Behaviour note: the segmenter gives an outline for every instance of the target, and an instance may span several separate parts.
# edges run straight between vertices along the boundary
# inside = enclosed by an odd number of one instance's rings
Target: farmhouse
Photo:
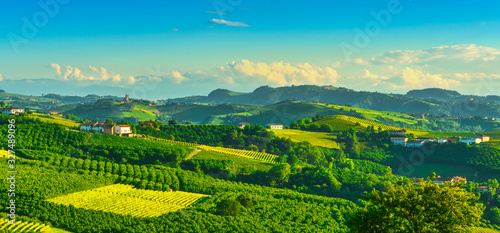
[[[422,138],[418,138],[414,139],[417,141],[430,142],[439,142],[439,138],[437,137],[420,137]]]
[[[114,134],[121,136],[128,136],[132,133],[131,129],[129,125],[118,125],[114,127]]]
[[[482,140],[481,138],[462,138],[460,141],[460,142],[470,144],[479,144],[483,141]]]
[[[150,125],[152,127],[154,127],[154,121],[139,121],[139,123],[138,121],[139,125],[145,125],[143,124]]]
[[[426,142],[422,141],[419,141],[413,140],[411,141],[407,141],[406,147],[411,147],[415,148],[420,147]]]
[[[8,108],[0,108],[0,113],[4,114],[13,115],[18,115],[20,113],[24,113],[25,110],[22,108],[14,107],[10,107]]]
[[[408,138],[404,137],[391,137],[390,139],[393,144],[396,145],[401,145],[406,146],[406,144],[408,140]]]
[[[490,140],[490,137],[486,135],[481,135],[481,137],[480,137],[482,142],[486,142]]]
[[[62,116],[62,114],[54,111],[50,111],[46,114],[51,115]]]
[[[277,129],[281,130],[283,129],[283,125],[281,124],[274,123],[270,123],[266,125],[271,129]]]
[[[452,178],[448,177],[443,177],[437,176],[436,178],[432,180],[433,182],[434,183],[441,184],[445,182],[451,182],[453,184],[457,182],[462,182],[467,183],[467,182],[466,178],[456,176]]]
[[[398,135],[405,136],[407,132],[404,128],[403,130],[392,130],[390,131],[391,135]]]
[[[103,133],[105,124],[104,122],[90,122],[86,123],[85,123],[81,125],[80,126],[80,130],[89,131],[91,131],[95,130],[100,133]]]
[[[478,186],[476,190],[477,192],[481,192],[483,193],[488,192],[489,194],[490,190],[488,186]]]
[[[240,122],[238,126],[241,128],[245,128],[246,125],[249,125],[249,123],[245,122]]]

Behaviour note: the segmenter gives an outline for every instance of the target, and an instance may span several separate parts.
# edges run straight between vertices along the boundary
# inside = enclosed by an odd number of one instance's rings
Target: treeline
[[[348,230],[343,223],[348,212],[356,207],[353,203],[345,200],[315,196],[284,189],[278,189],[214,179],[208,176],[182,170],[157,166],[133,165],[134,174],[119,174],[130,169],[128,165],[124,166],[109,162],[103,163],[97,162],[93,171],[92,164],[89,169],[82,165],[80,169],[78,164],[84,164],[86,161],[54,155],[47,156],[33,152],[30,156],[39,157],[41,161],[23,159],[17,168],[21,177],[16,181],[19,186],[17,203],[22,203],[16,209],[18,214],[50,223],[54,226],[76,232],[163,232],[167,231],[184,232],[251,232],[288,232],[292,231],[315,232],[344,232]],[[98,187],[116,182],[135,185],[143,188],[155,190],[176,187],[177,180],[179,190],[215,195],[189,208],[154,218],[137,218],[98,211],[80,209],[49,203],[45,199],[77,191]],[[237,199],[243,194],[252,201],[253,205],[246,208],[237,205],[238,212],[232,217],[221,216],[218,210],[219,203]],[[8,180],[4,180],[0,190],[6,192]],[[7,196],[2,196],[2,203],[8,203]],[[0,164],[0,170],[6,170],[6,164]],[[140,171],[141,177],[136,176],[136,170]],[[164,176],[163,182],[159,177]],[[1,210],[5,213],[5,206]]]
[[[185,159],[187,155],[191,153],[193,149],[181,145],[165,142],[152,141],[143,139],[128,138],[102,134],[91,134],[87,132],[82,132],[67,130],[62,126],[55,124],[44,123],[33,119],[21,117],[15,117],[16,121],[15,125],[16,129],[15,137],[16,143],[16,149],[21,149],[42,150],[79,158],[92,158],[98,160],[137,164],[153,164],[171,163],[176,164]],[[7,148],[8,141],[7,136],[8,128],[6,122],[0,126],[0,147]],[[6,121],[7,117],[1,116],[0,120]]]

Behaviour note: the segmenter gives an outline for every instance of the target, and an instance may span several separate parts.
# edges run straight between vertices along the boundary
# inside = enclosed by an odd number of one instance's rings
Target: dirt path
[[[190,159],[200,152],[202,150],[195,149],[195,152],[190,155],[186,160]]]
[[[91,139],[93,134],[92,133],[86,143],[87,145],[89,143]]]

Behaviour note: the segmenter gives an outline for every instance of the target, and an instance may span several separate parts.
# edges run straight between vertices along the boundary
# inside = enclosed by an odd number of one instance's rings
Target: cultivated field
[[[47,225],[39,223],[35,223],[25,222],[17,220],[14,225],[13,225],[9,223],[9,219],[5,218],[0,218],[0,232],[51,232],[55,232],[54,229]]]
[[[167,192],[149,190],[137,189],[130,185],[119,184],[116,184],[94,189],[69,194],[47,200],[57,204],[67,205],[66,206],[72,205],[78,208],[97,210],[125,215],[130,215],[136,217],[155,217],[184,208],[192,204],[201,198],[208,196],[208,195],[193,193],[179,191]]]
[[[281,137],[288,138],[295,142],[299,142],[306,141],[310,143],[314,146],[318,146],[327,148],[331,148],[335,149],[339,148],[338,143],[334,140],[336,140],[336,136],[330,133],[318,132],[313,132],[291,129],[284,129],[282,130],[271,130],[276,136]]]
[[[185,145],[197,148],[201,150],[209,151],[213,151],[221,153],[230,155],[243,157],[257,160],[262,162],[271,163],[277,163],[278,156],[271,154],[259,152],[243,150],[228,148],[220,147],[216,147],[210,146],[191,143],[175,141],[165,139],[155,138],[154,139],[154,140],[163,141]]]
[[[37,113],[32,114],[37,118],[44,122],[50,123],[54,123],[70,127],[78,127],[80,124],[64,118],[59,116],[45,115],[46,114]]]

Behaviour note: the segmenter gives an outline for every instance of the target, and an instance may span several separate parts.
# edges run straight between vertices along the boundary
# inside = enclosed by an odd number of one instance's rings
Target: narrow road
[[[190,159],[200,152],[202,150],[195,149],[195,152],[190,155],[186,160]]]

